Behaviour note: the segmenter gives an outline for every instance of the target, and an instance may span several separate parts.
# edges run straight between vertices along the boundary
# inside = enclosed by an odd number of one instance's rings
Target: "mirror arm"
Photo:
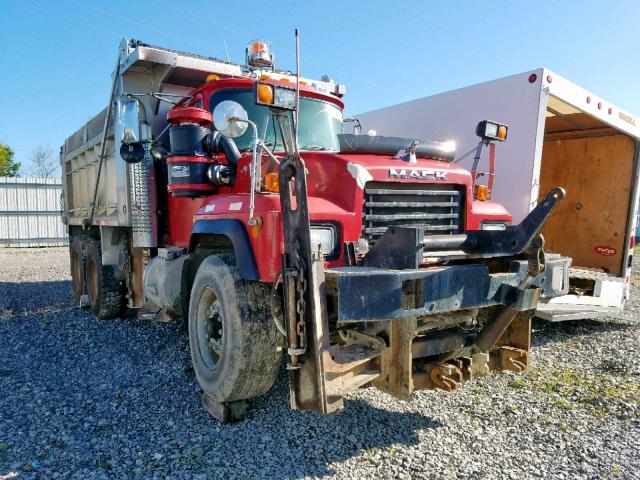
[[[272,153],[266,144],[261,140],[259,140],[259,145],[261,148],[261,153],[266,152],[269,157],[273,160],[279,165],[280,164],[280,160]]]
[[[250,165],[250,195],[249,214],[248,225],[253,226],[258,223],[254,217],[255,197],[257,172],[256,171],[258,163],[257,160],[257,149],[259,140],[257,127],[255,123],[250,120],[233,117],[228,119],[229,122],[245,123],[251,126],[253,131],[253,136],[252,157]]]

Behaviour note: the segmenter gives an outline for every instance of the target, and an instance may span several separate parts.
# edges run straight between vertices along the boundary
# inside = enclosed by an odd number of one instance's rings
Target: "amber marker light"
[[[263,104],[273,104],[273,100],[274,96],[273,86],[263,83],[259,83],[257,86],[257,97],[259,102]]]
[[[491,197],[489,187],[486,185],[477,185],[476,188],[475,196],[477,200],[481,201],[485,201],[490,200]]]
[[[498,139],[503,141],[506,140],[507,134],[507,127],[504,125],[500,125],[498,129]]]
[[[263,222],[261,217],[256,217],[255,219],[256,223],[251,227],[251,233],[254,239],[257,239],[259,236],[262,228]]]
[[[265,174],[264,182],[264,186],[267,191],[275,193],[279,193],[279,188],[278,173],[273,172]]]
[[[499,141],[501,142],[506,141],[508,134],[508,126],[506,125],[491,121],[486,120],[479,122],[476,128],[476,133],[484,142],[489,143],[495,141]]]

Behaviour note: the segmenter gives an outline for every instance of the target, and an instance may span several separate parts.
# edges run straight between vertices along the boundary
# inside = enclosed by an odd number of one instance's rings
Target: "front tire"
[[[216,402],[228,402],[252,398],[265,393],[272,387],[278,372],[282,354],[277,350],[280,342],[279,334],[271,317],[269,307],[270,290],[266,284],[243,280],[233,262],[233,257],[226,255],[213,255],[203,261],[196,274],[190,296],[188,321],[191,356],[196,376],[203,390]]]

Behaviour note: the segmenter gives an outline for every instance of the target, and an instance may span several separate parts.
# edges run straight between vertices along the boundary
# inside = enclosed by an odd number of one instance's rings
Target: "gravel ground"
[[[150,324],[131,318],[102,322],[76,307],[71,294],[66,249],[41,250],[0,250],[0,478],[323,478],[566,478],[640,478],[640,324],[630,321],[590,321],[555,324],[536,323],[532,370],[526,375],[499,374],[467,383],[455,394],[436,391],[419,392],[412,403],[400,402],[369,387],[351,396],[343,413],[330,417],[290,411],[285,371],[269,394],[251,402],[247,421],[222,427],[201,409],[199,388],[190,367],[187,336],[178,324]],[[640,292],[635,293],[629,311],[640,313]]]

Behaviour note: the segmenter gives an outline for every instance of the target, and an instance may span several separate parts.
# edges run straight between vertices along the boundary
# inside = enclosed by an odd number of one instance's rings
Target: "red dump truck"
[[[203,390],[203,406],[223,422],[242,419],[248,399],[266,393],[273,384],[284,356],[289,374],[291,408],[331,414],[344,408],[344,396],[365,383],[403,399],[410,399],[414,391],[427,388],[456,389],[462,381],[500,370],[522,371],[527,368],[532,315],[539,298],[567,294],[570,259],[545,253],[540,231],[565,191],[554,187],[518,225],[511,225],[511,215],[503,206],[490,200],[493,172],[469,171],[452,162],[456,150],[452,142],[343,133],[344,86],[324,77],[317,81],[275,68],[272,44],[254,41],[246,49],[246,64],[240,65],[124,39],[119,48],[108,107],[67,139],[60,150],[64,184],[64,218],[68,228],[73,286],[82,306],[90,307],[99,319],[117,318],[127,309],[137,309],[140,317],[158,321],[186,318],[194,372]],[[488,155],[491,163],[508,135],[508,126],[479,118],[477,157]]]

